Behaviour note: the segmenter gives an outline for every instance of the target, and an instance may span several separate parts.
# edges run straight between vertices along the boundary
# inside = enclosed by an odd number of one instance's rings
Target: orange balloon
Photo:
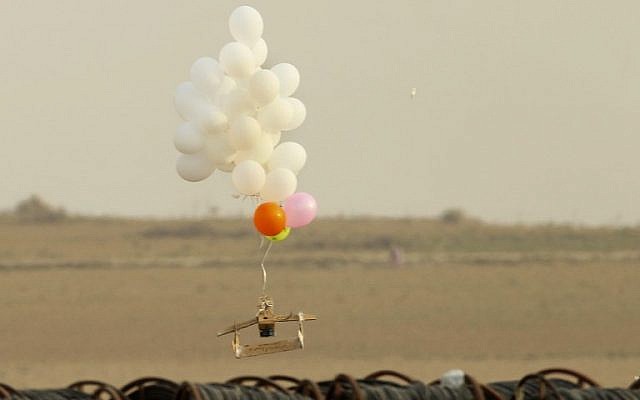
[[[284,230],[286,226],[286,217],[284,209],[274,202],[270,202],[268,203],[264,203],[258,206],[254,214],[254,225],[259,232],[266,236],[275,236]]]

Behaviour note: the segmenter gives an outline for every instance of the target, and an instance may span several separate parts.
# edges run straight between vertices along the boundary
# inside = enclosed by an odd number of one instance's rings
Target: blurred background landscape
[[[306,324],[306,350],[244,360],[233,360],[229,337],[216,338],[215,331],[253,315],[262,284],[259,265],[263,250],[249,218],[150,219],[78,217],[33,195],[0,216],[0,328],[1,380],[18,385],[61,385],[80,378],[96,377],[119,384],[139,375],[162,375],[176,379],[221,380],[238,375],[283,373],[329,380],[338,370],[360,375],[382,368],[396,369],[428,380],[451,368],[462,368],[482,380],[509,379],[540,368],[560,365],[584,371],[611,385],[627,385],[639,369],[640,291],[636,290],[640,260],[640,227],[580,227],[566,224],[504,225],[486,223],[459,210],[448,210],[435,218],[322,218],[273,247],[267,260],[268,288],[279,310],[319,313],[320,319]],[[241,340],[255,342],[257,334],[249,329]],[[295,334],[293,326],[279,331],[283,336]]]

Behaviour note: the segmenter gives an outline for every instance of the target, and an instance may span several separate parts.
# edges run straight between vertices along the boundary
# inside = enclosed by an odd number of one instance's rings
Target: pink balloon
[[[314,198],[310,194],[303,192],[297,192],[285,199],[284,208],[286,215],[286,219],[288,227],[297,228],[307,225],[316,217],[317,211],[317,204]]]

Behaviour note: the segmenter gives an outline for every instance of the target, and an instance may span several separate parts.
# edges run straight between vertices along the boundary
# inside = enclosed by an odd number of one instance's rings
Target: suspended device
[[[237,323],[217,333],[218,337],[228,334],[233,333],[232,347],[236,358],[243,358],[282,352],[300,349],[304,348],[304,342],[303,321],[314,320],[318,319],[315,315],[302,313],[276,314],[273,309],[273,300],[267,295],[259,297],[258,311],[255,317],[244,322]],[[298,322],[298,332],[296,337],[256,344],[241,344],[239,332],[241,330],[257,324],[260,337],[275,337],[275,324],[284,322]]]

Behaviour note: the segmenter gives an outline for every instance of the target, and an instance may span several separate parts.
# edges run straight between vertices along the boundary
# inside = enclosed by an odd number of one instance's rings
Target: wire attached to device
[[[274,243],[270,240],[264,254],[260,265],[262,269],[263,277],[263,285],[262,289],[263,295],[264,295],[266,291],[267,279],[267,274],[265,266],[265,261],[268,255],[273,244]]]

